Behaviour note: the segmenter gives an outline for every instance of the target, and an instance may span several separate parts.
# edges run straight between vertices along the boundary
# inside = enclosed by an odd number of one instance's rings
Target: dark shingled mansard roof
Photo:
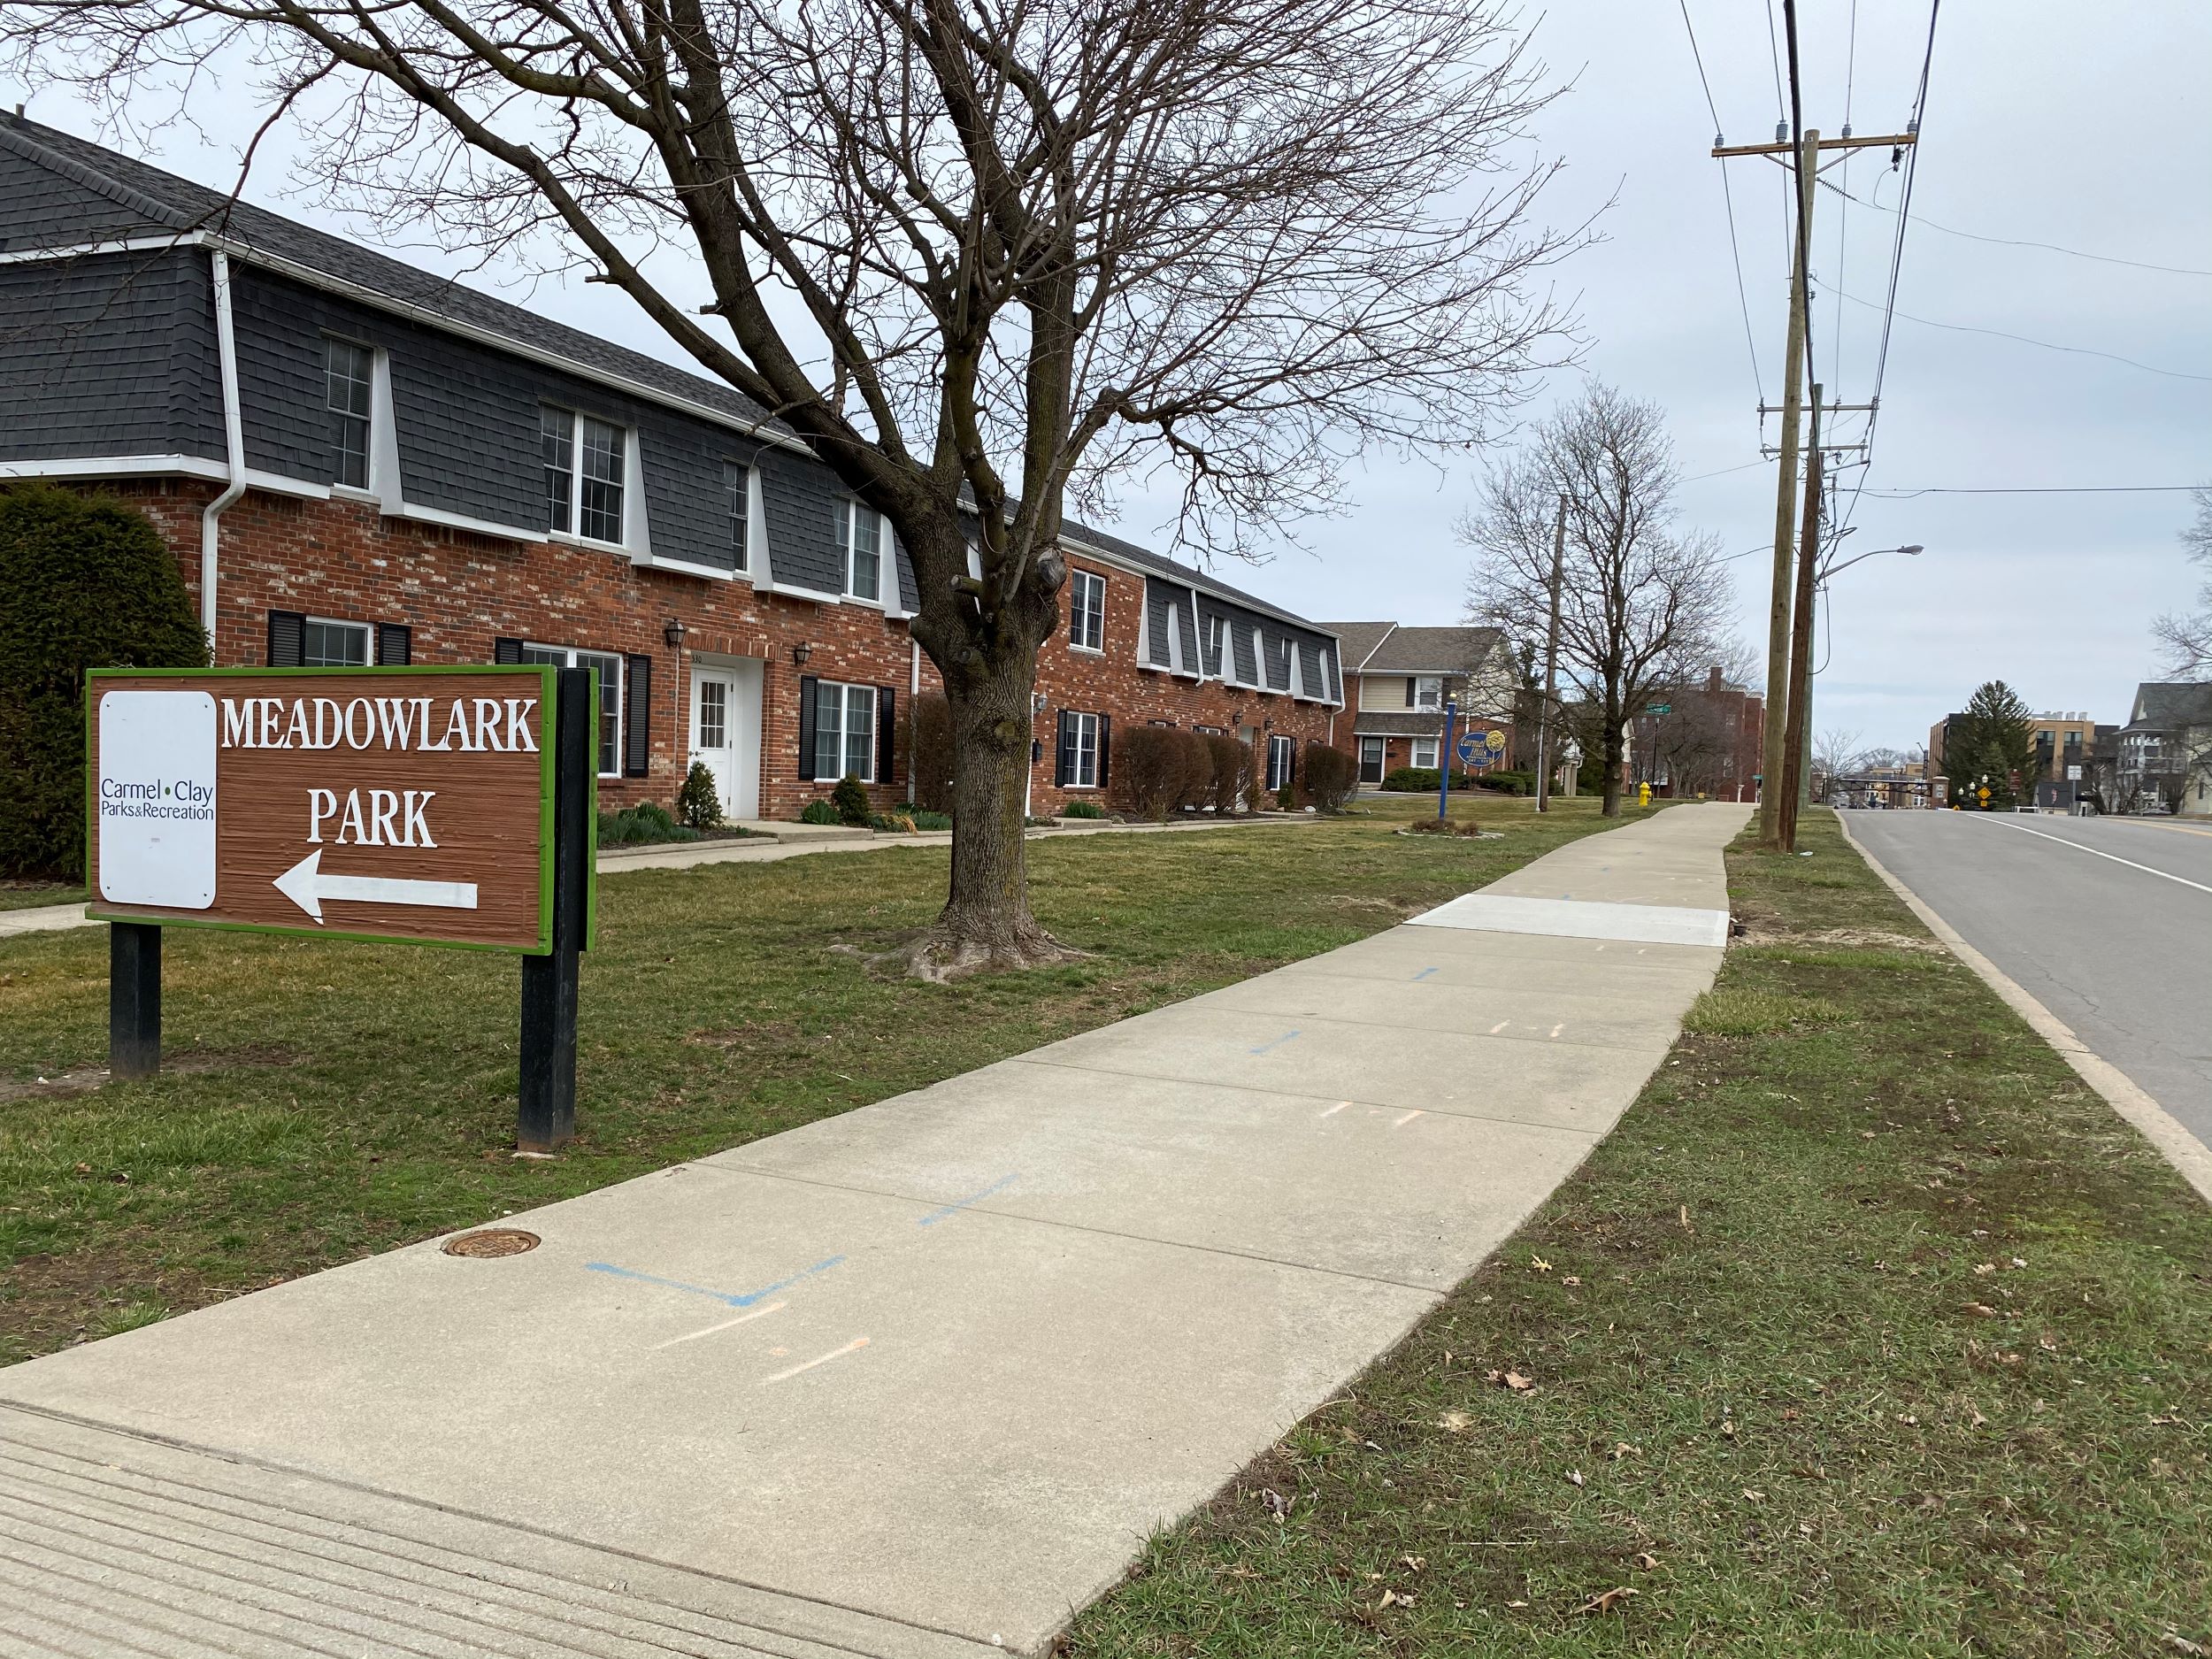
[[[265,258],[289,265],[534,352],[558,357],[587,371],[699,406],[748,426],[762,426],[789,437],[788,431],[733,387],[539,316],[525,309],[107,149],[17,115],[0,112],[0,148],[107,198],[120,212],[101,227],[101,242],[137,235],[209,234]],[[1187,565],[1099,530],[1069,522],[1067,536],[1160,575],[1317,633],[1329,631]],[[10,251],[81,242],[81,231],[46,236],[12,214],[0,249]]]

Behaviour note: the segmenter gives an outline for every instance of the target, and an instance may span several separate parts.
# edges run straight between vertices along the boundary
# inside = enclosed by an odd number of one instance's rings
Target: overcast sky
[[[2182,0],[2088,9],[2052,0],[1951,0],[1938,32],[1913,212],[1952,230],[2105,255],[2100,261],[1909,227],[1898,293],[1899,319],[1893,330],[1879,430],[1847,552],[1923,542],[1924,556],[1877,557],[1838,577],[1816,703],[1820,727],[1858,731],[1863,742],[1908,747],[1986,677],[2007,679],[2035,709],[2078,709],[2123,722],[2135,683],[2157,672],[2147,626],[2157,611],[2185,606],[2195,583],[2175,540],[2190,511],[2185,494],[1879,495],[1879,490],[2070,485],[2188,485],[2212,478],[2212,277],[2141,269],[2112,259],[2212,273],[2211,5]],[[1787,296],[1782,169],[1763,159],[1710,160],[1713,127],[1680,12],[1671,0],[1609,0],[1538,17],[1538,50],[1569,90],[1540,119],[1540,147],[1567,162],[1546,216],[1572,223],[1616,196],[1597,245],[1560,272],[1589,335],[1586,370],[1668,409],[1679,449],[1686,523],[1718,531],[1734,553],[1744,636],[1763,649],[1775,468],[1759,462],[1758,395],[1777,397]],[[1317,619],[1459,620],[1467,560],[1450,527],[1471,498],[1478,457],[1448,466],[1379,464],[1356,479],[1350,514],[1302,527],[1311,552],[1286,551],[1264,571],[1224,573]],[[1806,0],[1802,43],[1807,123],[1832,134],[1849,119],[1859,134],[1895,131],[1908,116],[1928,31],[1926,0]],[[1816,365],[1832,402],[1863,402],[1871,392],[1880,318],[1884,293],[1893,215],[1823,191],[1815,211]],[[1727,142],[1770,141],[1778,112],[1766,0],[1688,0]],[[626,299],[603,287],[541,282],[526,297],[541,310],[642,349],[677,357]],[[149,158],[213,185],[231,181],[243,116],[202,102],[194,112],[213,142],[173,127],[156,137]],[[1864,203],[1897,203],[1887,150],[1869,150],[1827,176]],[[288,189],[279,151],[248,196],[333,229],[361,231]],[[97,137],[87,112],[50,90],[33,101],[33,117]],[[1729,167],[1752,340],[1747,347],[1721,186]],[[1153,544],[1163,510],[1136,501],[1118,527]],[[1963,329],[1994,330],[2076,349],[2053,350]],[[1575,390],[1576,376],[1559,375],[1535,405]]]

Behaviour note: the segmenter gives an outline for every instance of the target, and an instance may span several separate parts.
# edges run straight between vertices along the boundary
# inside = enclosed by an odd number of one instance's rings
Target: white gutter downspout
[[[211,253],[225,434],[227,483],[204,509],[201,523],[200,618],[213,661],[217,619],[219,522],[221,513],[244,493],[246,471],[232,311],[228,260],[226,253],[219,249]]]

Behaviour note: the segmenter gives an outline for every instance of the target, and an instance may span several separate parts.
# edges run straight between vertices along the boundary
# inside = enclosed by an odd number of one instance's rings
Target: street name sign
[[[548,666],[91,672],[88,685],[88,851],[91,917],[120,924],[215,926],[464,946],[541,954],[553,949],[557,670]]]

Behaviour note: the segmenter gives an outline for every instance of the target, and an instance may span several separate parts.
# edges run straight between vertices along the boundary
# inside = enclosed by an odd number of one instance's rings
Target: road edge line
[[[1894,875],[1854,835],[1839,811],[1835,815],[1845,841],[1872,871],[1955,956],[2031,1025],[2120,1117],[2143,1133],[2176,1171],[2212,1204],[2212,1154],[2194,1134],[2116,1067],[2089,1048],[2068,1025],[1970,944]]]

